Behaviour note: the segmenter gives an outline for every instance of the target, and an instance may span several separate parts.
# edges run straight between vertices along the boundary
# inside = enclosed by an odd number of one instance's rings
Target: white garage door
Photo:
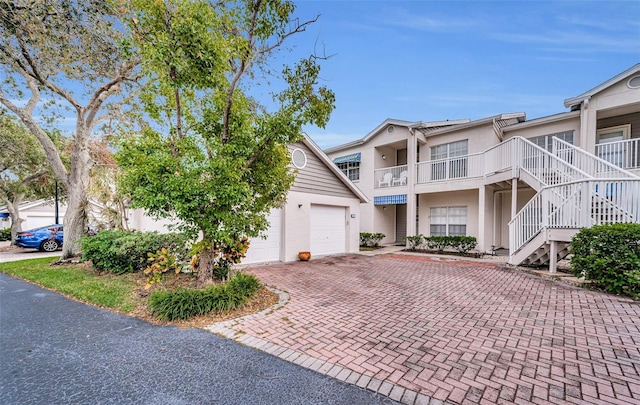
[[[264,232],[266,239],[258,238],[250,238],[251,243],[246,256],[242,261],[242,264],[258,263],[263,262],[276,261],[280,261],[281,241],[281,232],[282,228],[281,219],[281,210],[279,209],[271,212],[267,219],[269,221],[270,225],[269,229]]]
[[[310,247],[312,256],[321,255],[344,253],[346,252],[346,235],[345,212],[345,207],[340,207],[320,205],[311,205],[310,230],[311,230]]]
[[[22,223],[22,230],[28,230],[38,228],[55,224],[55,215],[47,216],[46,215],[42,216],[26,215],[25,222]],[[61,214],[59,217],[60,222],[62,223],[64,218]]]

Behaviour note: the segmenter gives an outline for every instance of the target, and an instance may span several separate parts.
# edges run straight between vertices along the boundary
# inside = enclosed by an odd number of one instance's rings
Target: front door
[[[395,238],[396,244],[405,244],[406,233],[407,225],[407,204],[398,204],[394,207],[396,207],[396,227]]]

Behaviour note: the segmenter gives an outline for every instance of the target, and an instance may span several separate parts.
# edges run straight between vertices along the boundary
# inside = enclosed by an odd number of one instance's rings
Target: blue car
[[[63,243],[63,224],[56,224],[30,230],[18,232],[15,239],[14,244],[20,247],[38,249],[42,251],[51,252],[55,251],[61,247]]]

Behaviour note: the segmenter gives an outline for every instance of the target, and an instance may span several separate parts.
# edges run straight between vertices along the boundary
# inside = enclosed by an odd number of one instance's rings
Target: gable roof
[[[613,85],[629,76],[634,74],[640,72],[640,62],[632,67],[617,75],[604,82],[588,91],[578,96],[566,99],[564,102],[564,106],[568,108],[578,105],[587,99]]]
[[[419,130],[426,136],[438,135],[463,129],[489,124],[493,124],[496,130],[496,131],[501,130],[510,125],[514,125],[521,122],[524,122],[526,118],[526,114],[523,112],[519,112],[515,113],[508,113],[487,117],[472,121],[468,120],[466,122],[451,126],[428,129],[430,128],[425,129],[420,127],[412,127]]]
[[[357,188],[354,183],[350,180],[345,175],[314,142],[306,133],[302,133],[303,137],[302,141],[335,176],[359,199],[361,203],[365,203],[369,201],[365,194]]]
[[[469,119],[450,120],[430,122],[426,122],[422,121],[414,122],[388,118],[380,124],[366,135],[363,138],[340,145],[329,148],[324,151],[327,153],[331,153],[352,147],[364,144],[376,136],[386,127],[391,125],[402,126],[409,128],[442,128],[469,122]]]

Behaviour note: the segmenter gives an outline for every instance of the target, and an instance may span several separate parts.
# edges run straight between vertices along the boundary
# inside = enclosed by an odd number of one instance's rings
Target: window
[[[468,140],[463,140],[455,142],[431,147],[431,180],[441,180],[451,178],[461,178],[467,176],[467,166]]]
[[[626,167],[625,161],[628,155],[627,144],[622,142],[629,138],[630,128],[630,124],[601,129],[597,130],[597,143],[596,150],[597,156],[611,163],[620,167]]]
[[[360,152],[338,157],[333,160],[337,167],[352,181],[359,180],[360,164],[361,158],[361,154]]]
[[[467,208],[466,206],[462,207],[434,207],[430,209],[430,236],[466,236]]]
[[[359,180],[360,162],[346,162],[342,163],[337,163],[338,168],[352,181]]]
[[[552,147],[552,138],[555,137],[568,143],[573,144],[574,142],[574,131],[564,131],[566,132],[557,133],[529,138],[527,139],[540,147],[547,150],[547,151],[551,151]]]

